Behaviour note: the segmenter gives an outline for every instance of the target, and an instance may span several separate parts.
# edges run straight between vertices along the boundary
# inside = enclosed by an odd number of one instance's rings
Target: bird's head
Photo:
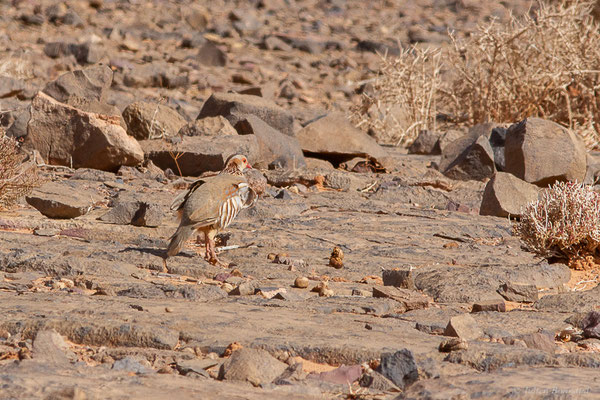
[[[243,173],[247,169],[252,168],[248,161],[246,156],[242,155],[234,155],[227,160],[224,172],[235,174]]]

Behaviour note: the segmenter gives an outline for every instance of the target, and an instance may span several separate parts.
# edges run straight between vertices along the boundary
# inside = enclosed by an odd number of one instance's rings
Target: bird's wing
[[[205,180],[202,179],[194,181],[187,190],[182,192],[176,196],[171,205],[169,210],[180,210],[184,205],[187,200],[196,189],[205,183]]]
[[[208,179],[201,185],[192,192],[185,203],[183,210],[183,221],[184,219],[197,227],[215,224],[222,228],[228,225],[242,207],[242,200],[240,197],[240,187],[248,186],[243,177],[224,175]]]

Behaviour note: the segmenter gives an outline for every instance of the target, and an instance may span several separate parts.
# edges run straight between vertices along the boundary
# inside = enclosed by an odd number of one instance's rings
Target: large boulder
[[[84,69],[65,73],[55,80],[47,84],[43,92],[58,101],[79,109],[83,111],[113,116],[119,119],[119,124],[125,128],[127,128],[118,108],[112,105],[107,104],[107,93],[112,84],[113,76],[113,72],[107,65],[97,65]]]
[[[586,151],[583,141],[573,132],[553,122],[538,118],[528,118],[518,123],[514,124],[508,129],[505,146],[506,171],[528,182],[544,187],[559,181],[583,181],[586,173]]]
[[[373,159],[377,161],[387,168],[391,168],[391,160],[384,149],[372,138],[362,131],[351,124],[343,114],[339,113],[331,113],[310,123],[300,130],[296,135],[304,152],[316,155],[338,164],[356,157],[364,157]]]
[[[263,384],[267,384],[271,382],[285,371],[287,365],[273,357],[266,351],[262,349],[243,348],[234,352],[221,366],[219,373],[219,379],[234,381],[243,381],[248,382],[255,386]]]
[[[148,159],[163,170],[169,168],[176,173],[186,176],[197,176],[208,171],[218,171],[222,170],[228,157],[237,154],[243,154],[247,156],[251,164],[259,158],[259,144],[255,135],[233,135],[217,137],[193,136],[184,136],[181,142],[172,146],[161,140],[146,140],[140,142]]]
[[[29,119],[27,123],[27,134],[24,139],[23,148],[38,150],[47,163],[69,166],[76,168],[84,167],[116,172],[121,165],[136,165],[143,161],[144,154],[138,142],[128,135],[115,117],[83,111],[60,102],[40,91],[33,100],[29,112]]]
[[[532,202],[538,199],[539,188],[518,178],[511,174],[502,172],[497,172],[486,185],[480,209],[480,215],[489,215],[501,217],[514,216],[519,216],[523,207]]]
[[[492,176],[496,172],[493,150],[486,136],[466,135],[449,144],[443,149],[439,167],[440,171],[449,178],[459,180],[484,180]]]
[[[129,104],[124,110],[122,115],[127,125],[127,133],[139,140],[154,138],[173,136],[177,134],[182,127],[186,125],[186,121],[178,112],[167,106],[160,104],[142,101]]]
[[[259,159],[256,163],[260,166],[260,164],[269,165],[277,165],[284,168],[292,168],[305,167],[306,164],[302,150],[297,139],[283,134],[279,131],[269,125],[259,118],[253,115],[248,115],[236,124],[235,128],[240,135],[254,134],[258,140],[260,151],[260,155]]]
[[[294,118],[292,114],[268,100],[264,98],[256,96],[231,93],[215,93],[208,98],[204,104],[197,118],[202,119],[208,117],[223,116],[234,126],[247,115],[255,115],[274,128],[287,135],[294,136]]]
[[[83,181],[65,181],[61,182],[48,182],[36,189],[26,197],[26,202],[48,218],[67,219],[74,218],[88,213],[92,208],[94,203],[102,199],[97,190],[88,188],[89,184]]]

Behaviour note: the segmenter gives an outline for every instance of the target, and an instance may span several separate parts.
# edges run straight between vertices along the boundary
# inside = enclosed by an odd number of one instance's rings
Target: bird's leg
[[[207,261],[211,259],[210,245],[210,241],[208,232],[204,232],[205,251],[205,257],[204,257]]]
[[[215,243],[214,239],[210,238],[209,239],[207,235],[210,251],[210,257],[208,261],[210,263],[214,265],[220,265],[221,267],[228,268],[229,266],[227,263],[221,262],[218,258],[216,254]]]

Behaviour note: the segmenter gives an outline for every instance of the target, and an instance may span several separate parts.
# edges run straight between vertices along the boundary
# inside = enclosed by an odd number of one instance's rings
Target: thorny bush
[[[528,249],[546,257],[554,257],[568,259],[576,257],[595,256],[600,244],[600,194],[594,191],[591,185],[574,182],[559,182],[544,191],[538,201],[529,204],[524,208],[520,221],[513,223],[513,234],[519,237]]]

